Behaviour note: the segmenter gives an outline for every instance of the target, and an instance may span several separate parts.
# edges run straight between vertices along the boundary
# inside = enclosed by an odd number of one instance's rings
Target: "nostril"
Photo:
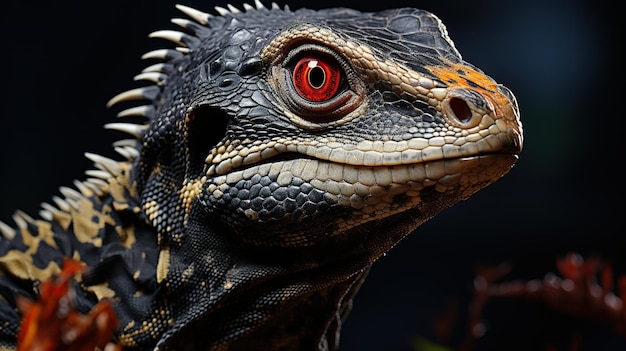
[[[462,99],[457,97],[450,98],[449,104],[450,108],[454,114],[457,120],[462,123],[467,123],[473,118],[472,112],[467,103],[467,102]]]
[[[494,112],[492,106],[486,98],[480,93],[472,89],[454,89],[448,92],[446,97],[442,102],[442,112],[446,117],[448,122],[458,127],[465,129],[473,128],[481,122],[483,116],[490,115]]]

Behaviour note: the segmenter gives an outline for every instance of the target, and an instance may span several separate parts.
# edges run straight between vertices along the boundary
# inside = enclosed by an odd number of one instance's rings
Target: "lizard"
[[[38,219],[18,210],[13,214],[14,225],[0,223],[0,350],[14,350],[20,321],[15,296],[37,299],[41,282],[59,273],[64,259],[70,258],[89,268],[73,280],[76,308],[87,313],[98,301],[111,300],[119,322],[114,341],[126,350],[337,350],[341,328],[350,312],[353,300],[374,262],[429,219],[501,178],[513,168],[522,150],[523,132],[518,104],[512,92],[461,57],[440,18],[425,10],[402,8],[367,13],[347,8],[293,10],[255,0],[254,5],[216,7],[213,14],[183,5],[175,5],[186,17],[171,19],[180,29],[157,30],[148,36],[176,44],[146,53],[142,58],[152,63],[134,78],[140,86],[114,96],[107,105],[118,110],[119,120],[104,126],[130,135],[112,144],[122,160],[85,152],[94,165],[83,180],[58,188],[61,194],[42,204]]]

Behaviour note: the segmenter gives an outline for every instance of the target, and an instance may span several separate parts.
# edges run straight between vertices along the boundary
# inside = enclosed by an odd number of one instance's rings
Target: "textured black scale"
[[[350,311],[352,300],[372,263],[421,223],[451,204],[431,187],[421,190],[422,207],[378,217],[339,203],[340,197],[316,186],[314,180],[289,174],[247,174],[246,167],[271,166],[280,162],[311,161],[316,157],[293,151],[254,163],[239,164],[218,175],[219,165],[205,163],[206,156],[267,147],[273,142],[299,146],[312,141],[354,145],[361,141],[404,141],[436,131],[445,123],[440,112],[418,97],[394,92],[390,82],[364,82],[367,105],[356,119],[315,129],[299,124],[268,80],[272,64],[263,60],[262,51],[283,32],[302,24],[331,29],[337,37],[370,47],[380,60],[388,59],[428,75],[425,65],[465,64],[451,42],[442,34],[439,22],[427,12],[413,9],[388,10],[377,13],[362,13],[352,9],[298,10],[260,9],[209,17],[207,25],[191,24],[182,40],[190,46],[189,53],[172,55],[167,61],[167,76],[153,102],[156,113],[139,143],[140,157],[131,163],[130,177],[119,176],[110,182],[117,193],[88,198],[94,209],[107,215],[93,222],[100,245],[78,241],[76,227],[63,228],[55,222],[50,225],[56,248],[41,241],[32,257],[32,267],[46,267],[51,260],[60,264],[64,256],[78,255],[90,268],[82,282],[76,282],[78,308],[86,312],[98,301],[89,288],[102,283],[114,293],[113,300],[121,323],[115,337],[130,350],[337,350],[341,325]],[[15,308],[15,293],[35,298],[38,281],[18,279],[0,260],[0,348],[15,346],[20,314]],[[14,240],[0,239],[0,258],[30,250],[19,231]],[[411,198],[397,194],[392,205],[401,206]],[[40,228],[31,223],[27,230],[36,237]],[[131,232],[135,242],[122,241]]]

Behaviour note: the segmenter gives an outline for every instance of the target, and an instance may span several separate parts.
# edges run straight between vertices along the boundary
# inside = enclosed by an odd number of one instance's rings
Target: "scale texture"
[[[86,179],[60,188],[61,195],[43,204],[38,219],[16,210],[13,225],[0,224],[0,350],[12,350],[16,347],[22,312],[18,307],[19,296],[37,300],[42,282],[61,273],[64,258],[72,258],[87,267],[71,281],[75,309],[87,314],[100,301],[110,301],[119,320],[113,341],[127,350],[335,350],[353,298],[374,261],[427,220],[501,178],[512,168],[522,148],[522,129],[516,100],[509,90],[460,57],[440,20],[430,12],[409,8],[366,13],[344,8],[297,11],[259,4],[216,8],[215,15],[177,5],[187,19],[172,19],[178,30],[159,30],[149,36],[173,42],[172,49],[158,49],[143,56],[150,64],[136,77],[138,88],[116,95],[109,103],[121,119],[104,126],[132,136],[114,144],[121,161],[87,153],[95,168],[86,172]]]

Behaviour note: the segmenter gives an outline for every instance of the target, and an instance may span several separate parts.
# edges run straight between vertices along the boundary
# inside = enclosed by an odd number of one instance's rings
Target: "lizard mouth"
[[[375,220],[383,219],[411,209],[426,213],[433,207],[450,204],[467,198],[482,188],[494,182],[508,172],[517,159],[517,155],[509,153],[496,153],[389,166],[364,166],[344,164],[293,153],[285,153],[254,164],[232,169],[226,174],[207,177],[204,184],[203,202],[212,204],[212,211],[223,214],[224,220],[232,221],[233,216],[238,217],[236,233],[243,241],[253,245],[286,246],[306,246],[314,244],[331,233],[342,233],[347,229]],[[325,213],[324,220],[320,222],[318,214]]]
[[[468,184],[492,182],[508,172],[518,159],[515,153],[492,153],[406,164],[374,166],[354,165],[335,162],[296,153],[284,153],[262,160],[261,162],[232,169],[227,174],[219,175],[212,174],[213,182],[233,184],[259,177],[269,177],[280,186],[287,186],[297,179],[302,182],[307,183],[319,190],[337,197],[339,203],[354,206],[356,197],[365,200],[373,196],[381,195],[392,196],[406,192],[411,189],[418,190],[435,185],[437,190],[442,192]]]
[[[300,167],[305,167],[307,175],[312,174],[309,164],[317,164],[321,169],[315,171],[317,177],[310,176],[308,180],[329,178],[337,181],[346,180],[339,176],[358,177],[368,177],[372,172],[381,179],[387,179],[388,170],[405,169],[423,179],[438,179],[444,176],[458,173],[457,167],[468,160],[500,158],[510,159],[510,165],[514,164],[522,147],[520,133],[509,132],[490,135],[475,143],[467,145],[444,147],[436,146],[423,146],[424,140],[412,141],[415,147],[411,147],[411,141],[405,143],[394,150],[386,151],[375,150],[371,145],[366,144],[359,147],[344,148],[338,143],[330,143],[323,145],[309,145],[302,143],[286,141],[272,141],[250,146],[217,145],[205,159],[206,177],[216,177],[242,171],[248,173],[255,169],[287,164],[294,166],[297,174],[303,171]],[[405,180],[412,181],[417,179],[407,177]],[[317,172],[328,173],[328,177]]]

